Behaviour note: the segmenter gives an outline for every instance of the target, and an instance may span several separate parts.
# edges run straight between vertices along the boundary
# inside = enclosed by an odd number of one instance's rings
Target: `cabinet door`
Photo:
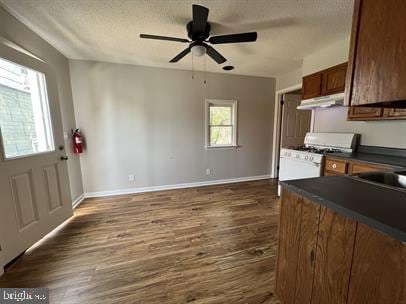
[[[298,265],[296,275],[296,284],[295,297],[296,301],[295,304],[311,304],[312,288],[314,275],[317,238],[320,213],[321,206],[303,197],[302,207],[300,237],[298,255]]]
[[[313,74],[303,77],[302,90],[302,99],[307,99],[321,96],[322,90],[322,73],[320,72],[318,73]]]
[[[298,262],[298,247],[300,236],[301,215],[302,207],[302,198],[298,195],[282,188],[282,192],[280,210],[278,240],[278,251],[276,275],[276,294],[283,304],[294,304],[295,300],[296,274]]]
[[[322,95],[329,95],[344,92],[345,86],[346,73],[347,67],[347,63],[343,63],[343,64],[338,65],[323,71],[322,74]]]
[[[384,117],[393,118],[401,118],[406,119],[406,109],[405,109],[388,108],[384,109]]]
[[[373,0],[355,0],[353,27],[351,38],[349,70],[350,81],[347,88],[349,92],[350,105],[372,104],[381,102],[398,101],[406,102],[406,61],[404,56],[406,48],[406,32],[404,27],[406,12],[406,1],[392,0],[379,1]]]
[[[406,303],[406,245],[379,232],[370,228],[363,224],[358,224],[355,245],[354,256],[350,283],[348,304],[402,304]]]
[[[349,107],[348,112],[347,120],[361,120],[359,121],[368,120],[375,120],[383,116],[383,110],[382,108],[378,108],[358,107]]]
[[[347,300],[349,282],[355,235],[357,222],[330,210],[325,207],[321,207],[319,228],[317,244],[315,270],[312,300],[312,304],[345,304]]]

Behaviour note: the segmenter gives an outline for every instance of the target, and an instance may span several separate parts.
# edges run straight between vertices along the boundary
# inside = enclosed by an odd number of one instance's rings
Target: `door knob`
[[[64,161],[68,160],[68,157],[66,156],[61,156],[60,158],[62,161],[66,160]]]

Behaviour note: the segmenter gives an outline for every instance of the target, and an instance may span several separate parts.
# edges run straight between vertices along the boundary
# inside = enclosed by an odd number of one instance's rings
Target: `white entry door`
[[[56,79],[50,67],[45,62],[0,43],[0,201],[0,237],[2,264],[0,268],[20,254],[72,215],[72,206],[69,186],[62,127]]]
[[[284,94],[284,102],[282,116],[281,143],[281,148],[288,148],[292,146],[304,145],[304,140],[306,133],[310,131],[311,117],[311,111],[299,110],[298,111],[297,107],[300,103],[301,99],[301,95],[295,94]]]

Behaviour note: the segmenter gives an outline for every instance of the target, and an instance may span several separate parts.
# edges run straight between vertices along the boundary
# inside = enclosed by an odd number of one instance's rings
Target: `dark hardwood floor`
[[[132,303],[143,304],[180,303],[209,304],[214,303],[269,304],[280,303],[273,297],[277,226],[279,200],[276,195],[276,181],[266,180],[234,184],[93,199],[86,199],[75,211],[75,216],[39,244],[25,253],[0,279],[0,287],[50,287],[51,303]]]

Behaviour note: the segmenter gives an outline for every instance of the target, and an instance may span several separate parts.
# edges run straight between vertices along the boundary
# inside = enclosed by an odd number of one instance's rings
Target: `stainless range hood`
[[[300,105],[296,109],[303,110],[312,110],[316,108],[326,108],[336,106],[343,106],[344,98],[344,93],[340,93],[332,95],[319,97],[310,99],[302,100]]]

